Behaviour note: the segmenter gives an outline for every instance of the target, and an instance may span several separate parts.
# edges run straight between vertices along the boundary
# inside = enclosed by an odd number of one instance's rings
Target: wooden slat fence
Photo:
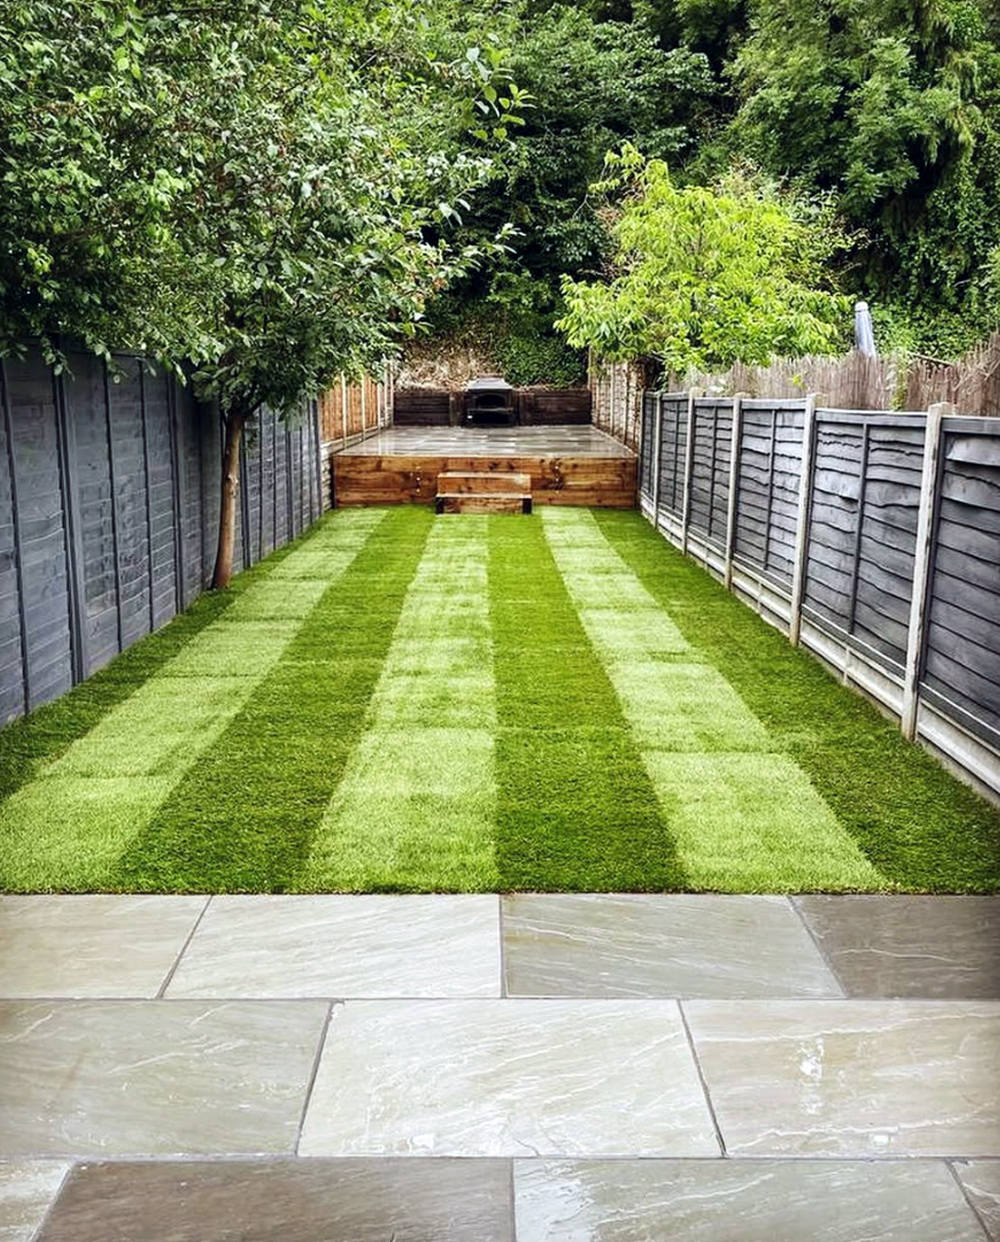
[[[35,351],[23,358],[0,361],[0,724],[59,695],[186,607],[208,583],[215,558],[221,474],[221,425],[216,415],[195,403],[190,389],[132,356],[117,358],[115,375],[90,353],[70,352],[70,373],[56,375]],[[249,426],[244,445],[235,563],[238,569],[248,566],[303,532],[330,502],[322,483],[316,405],[305,402],[300,416],[285,423],[266,410]]]
[[[644,513],[670,541],[707,567],[764,616],[899,718],[905,732],[929,745],[986,790],[1000,795],[1000,419],[957,417],[940,405],[928,413],[886,413],[817,409],[812,397],[785,400],[710,397],[646,392],[640,438],[640,502]]]
[[[322,444],[331,451],[356,442],[392,423],[394,393],[391,369],[387,367],[379,379],[368,376],[357,382],[349,380],[343,376],[320,398],[320,432]]]

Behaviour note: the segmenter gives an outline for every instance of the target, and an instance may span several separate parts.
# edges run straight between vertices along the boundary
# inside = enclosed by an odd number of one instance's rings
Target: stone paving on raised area
[[[0,897],[0,1242],[490,1242],[1000,1242],[1000,898],[543,895],[508,896]]]

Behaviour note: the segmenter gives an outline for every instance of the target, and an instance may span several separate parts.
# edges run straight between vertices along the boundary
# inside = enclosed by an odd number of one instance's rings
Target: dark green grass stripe
[[[664,605],[686,638],[722,673],[796,761],[870,859],[890,881],[907,890],[938,892],[1000,892],[1000,812],[947,772],[920,747],[904,740],[897,727],[860,696],[840,685],[809,653],[792,649],[784,637],[726,591],[712,577],[665,542],[638,514],[601,511],[596,515],[602,531],[655,598]]]
[[[391,640],[404,598],[426,541],[433,515],[423,508],[393,510],[378,526],[350,566],[320,600],[282,658],[225,732],[196,764],[121,859],[109,887],[135,891],[281,892],[293,888],[312,838],[364,725],[367,708]]]
[[[539,519],[491,518],[489,578],[499,730],[496,749],[497,807],[497,858],[501,887],[508,890],[653,891],[684,888],[684,876],[651,783],[610,682],[587,637],[550,552]]]
[[[204,593],[185,611],[155,633],[134,644],[112,662],[66,694],[0,730],[0,803],[35,777],[45,765],[54,761],[101,719],[163,668],[195,635],[219,618],[251,584],[262,579],[298,545],[299,540],[275,553],[255,567],[236,576],[227,590]]]

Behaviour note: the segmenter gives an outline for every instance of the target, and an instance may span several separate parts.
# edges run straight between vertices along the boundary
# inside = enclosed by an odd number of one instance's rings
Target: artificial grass
[[[861,696],[844,688],[807,651],[791,649],[788,640],[725,590],[712,576],[674,549],[635,513],[594,512],[594,521],[653,598],[665,606],[682,634],[725,678],[801,770],[888,885],[907,892],[1000,892],[1000,811],[942,768],[925,750],[904,740],[897,727]]]
[[[872,709],[670,547],[637,514],[546,509],[540,517],[441,516],[420,508],[338,511],[301,541],[237,579],[231,592],[204,595],[192,610],[55,704],[0,733],[0,889],[148,891],[834,890],[997,891],[1000,887],[1000,813],[952,778]]]

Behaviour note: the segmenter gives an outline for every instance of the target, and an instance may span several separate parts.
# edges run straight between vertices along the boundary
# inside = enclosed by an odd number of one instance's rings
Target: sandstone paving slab
[[[32,1156],[279,1153],[292,1151],[328,1008],[323,1002],[87,1002],[0,1002],[0,1157]]]
[[[850,996],[871,997],[967,999],[1000,999],[1000,896],[942,896],[812,895],[796,898],[796,902]]]
[[[1000,1155],[1000,1004],[990,1002],[874,1001],[690,1001],[683,1005],[727,1152],[738,1155],[911,1156],[967,1157]]]
[[[508,994],[529,996],[742,998],[776,996],[841,997],[843,993],[790,902],[782,897],[710,895],[528,895],[503,899],[505,967]]]
[[[980,1227],[945,1163],[925,1161],[842,1162],[824,1161],[649,1161],[581,1162],[516,1161],[515,1170],[517,1242],[760,1242],[984,1242]]]
[[[29,1161],[25,1162],[0,1162],[0,1242],[31,1242],[35,1234],[69,1169],[68,1163],[49,1161]]]
[[[969,1201],[974,1207],[981,1220],[991,1242],[1000,1242],[1000,1160],[980,1160],[978,1161],[954,1162],[953,1167]]]
[[[350,1002],[334,1011],[304,1125],[300,1155],[510,1156],[515,1155],[719,1155],[718,1144],[676,1003],[668,1001],[503,1000]]]
[[[98,997],[149,998],[157,994],[206,905],[205,897],[90,895],[0,896],[0,998],[94,998]]]
[[[498,899],[493,895],[333,896],[292,896],[214,897],[167,990],[169,997],[497,997],[501,991]]]
[[[504,1161],[278,1161],[88,1164],[75,1168],[37,1242],[256,1242],[512,1242],[509,1165]]]

